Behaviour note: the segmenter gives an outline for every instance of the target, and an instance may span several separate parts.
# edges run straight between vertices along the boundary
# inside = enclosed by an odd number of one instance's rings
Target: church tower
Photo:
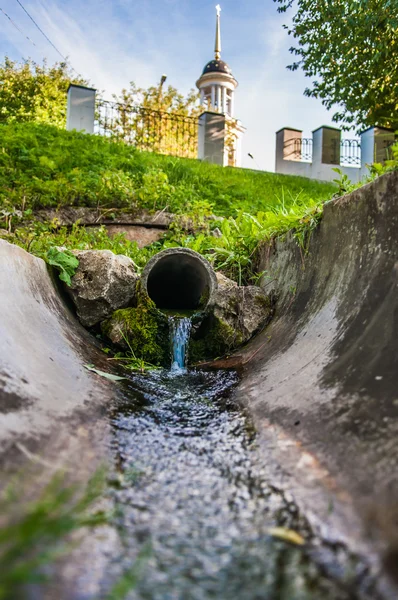
[[[220,20],[221,6],[216,5],[216,29],[214,55],[214,59],[206,64],[200,77],[195,83],[200,93],[200,102],[203,107],[204,112],[199,121],[201,126],[199,157],[205,160],[226,166],[240,166],[241,156],[241,137],[245,130],[241,123],[234,116],[234,94],[238,84],[227,63],[221,60],[221,43]]]
[[[234,116],[234,92],[238,85],[237,81],[232,74],[230,67],[221,58],[221,45],[220,18],[221,8],[218,4],[216,7],[217,14],[216,18],[215,55],[214,59],[206,64],[200,77],[197,81],[196,85],[200,92],[200,101],[204,108],[208,110],[221,113],[233,118]]]

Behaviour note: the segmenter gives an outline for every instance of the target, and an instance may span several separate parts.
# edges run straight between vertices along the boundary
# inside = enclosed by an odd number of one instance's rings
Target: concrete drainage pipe
[[[192,250],[184,248],[172,248],[161,251],[148,262],[143,272],[141,280],[143,291],[147,293],[159,309],[196,310],[203,310],[211,304],[217,287],[217,280],[214,271],[209,262],[198,253]]]

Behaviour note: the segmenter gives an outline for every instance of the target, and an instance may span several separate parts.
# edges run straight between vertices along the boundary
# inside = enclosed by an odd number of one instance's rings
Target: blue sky
[[[215,0],[63,0],[21,0],[25,7],[64,56],[68,56],[73,67],[109,98],[133,80],[142,88],[155,84],[163,73],[168,74],[167,82],[184,92],[193,87],[207,61],[213,58],[215,22]],[[254,0],[250,3],[234,0],[221,0],[222,57],[230,66],[239,83],[235,97],[236,101],[235,114],[247,129],[243,142],[243,166],[274,170],[275,131],[284,126],[290,126],[304,130],[304,136],[322,124],[331,124],[331,113],[326,111],[319,101],[303,97],[303,91],[308,82],[301,72],[290,72],[285,67],[292,60],[288,50],[292,41],[282,27],[287,17],[278,14],[273,0]],[[15,60],[30,57],[39,63],[45,56],[51,64],[61,58],[35,27],[15,0],[3,0],[1,7],[33,42],[35,46],[16,30],[5,16],[0,12],[0,57],[6,55]],[[247,156],[248,151],[253,154],[256,164]]]

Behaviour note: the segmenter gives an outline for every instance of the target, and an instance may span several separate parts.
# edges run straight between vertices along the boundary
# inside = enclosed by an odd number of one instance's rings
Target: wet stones
[[[192,332],[188,355],[190,364],[227,355],[246,342],[269,322],[272,312],[272,300],[258,286],[241,286],[220,273],[215,274],[211,266],[201,256],[186,249],[171,249],[158,255],[148,263],[140,279],[136,272],[134,262],[124,255],[116,255],[108,250],[72,251],[80,262],[70,287],[66,288],[74,303],[79,320],[86,327],[100,326],[103,335],[117,351],[129,352],[135,357],[156,365],[165,364],[169,361],[169,335],[167,318],[148,293],[148,265],[155,270],[161,259],[167,261],[175,258],[173,253],[177,253],[178,265],[185,259],[197,260],[199,265],[187,263],[189,274],[183,277],[175,294],[177,299],[185,298],[183,294],[192,292],[193,283],[200,287],[197,296],[203,295],[202,288],[206,290],[205,299],[187,307],[192,311]],[[191,280],[196,273],[196,279]],[[158,269],[161,276],[163,271]]]
[[[138,302],[136,307],[131,307],[115,311],[110,318],[101,323],[102,334],[117,348],[127,352],[131,358],[142,359],[146,362],[156,365],[168,366],[170,361],[169,338],[169,329],[167,317],[157,310],[153,302],[138,293]]]
[[[212,309],[198,325],[194,325],[189,350],[190,362],[194,363],[221,357],[232,352],[239,346],[247,342],[256,333],[268,323],[272,315],[273,306],[272,299],[264,293],[262,289],[256,286],[239,286],[233,281],[221,274],[217,273],[218,288],[215,294]]]
[[[214,316],[234,331],[240,339],[240,343],[246,343],[253,335],[257,331],[268,321],[271,315],[272,306],[269,296],[265,294],[261,288],[257,286],[239,286],[234,282],[218,272],[217,276],[218,284],[218,289],[215,296],[214,307]]]
[[[79,251],[72,251],[79,260],[79,265],[73,278],[71,287],[66,288],[75,305],[78,318],[84,326],[91,327],[111,316],[115,310],[134,305],[136,300],[136,285],[138,277],[133,261],[125,255],[117,255],[108,250],[95,250]]]

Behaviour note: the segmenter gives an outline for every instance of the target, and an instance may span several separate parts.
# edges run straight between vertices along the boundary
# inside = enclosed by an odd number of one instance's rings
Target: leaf
[[[69,286],[71,286],[71,278],[74,275],[79,264],[79,260],[73,255],[71,251],[67,250],[60,250],[56,247],[51,247],[47,252],[47,261],[50,265],[55,267],[60,271],[59,278],[63,281]]]
[[[284,527],[274,527],[267,529],[267,533],[271,536],[296,545],[304,545],[305,541],[301,535],[295,531]]]
[[[88,364],[83,366],[90,371],[94,372],[102,377],[112,381],[118,381],[128,379],[125,377],[123,377],[104,372],[95,368],[94,369],[94,365]]]

